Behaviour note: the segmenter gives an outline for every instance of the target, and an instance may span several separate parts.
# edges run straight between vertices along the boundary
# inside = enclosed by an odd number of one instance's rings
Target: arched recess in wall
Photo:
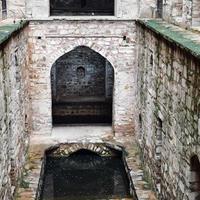
[[[191,157],[190,162],[190,189],[191,193],[190,198],[191,196],[190,200],[196,200],[200,199],[200,163],[197,155],[195,155]]]
[[[101,123],[112,124],[112,113],[114,78],[114,71],[113,67],[108,60],[98,53],[88,47],[84,46],[79,46],[59,58],[58,58],[52,67],[51,72],[52,103],[52,113],[53,125],[62,124],[82,124]]]

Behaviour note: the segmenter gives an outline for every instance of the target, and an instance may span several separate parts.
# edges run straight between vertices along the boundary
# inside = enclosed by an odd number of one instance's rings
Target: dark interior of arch
[[[114,15],[114,0],[50,0],[50,12],[51,16],[72,16],[76,15],[83,16],[89,16],[97,15],[101,16],[104,15],[111,16],[109,15]]]
[[[79,124],[102,123],[112,123],[112,100],[114,77],[114,73],[113,68],[109,62],[102,56],[98,53],[85,46],[80,46],[59,58],[52,67],[51,73],[52,95],[52,110],[53,124]]]
[[[192,192],[196,192],[197,198],[195,199],[200,199],[200,163],[197,155],[195,155],[191,158],[190,163],[191,172],[190,183],[190,188]]]

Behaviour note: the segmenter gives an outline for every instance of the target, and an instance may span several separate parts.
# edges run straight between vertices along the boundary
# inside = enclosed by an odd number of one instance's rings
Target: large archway
[[[98,53],[88,47],[80,46],[62,56],[53,64],[51,72],[52,101],[52,113],[53,125],[60,124],[80,124],[103,123],[109,124],[112,123],[112,105],[113,97],[114,75],[114,71],[112,66],[109,61]]]

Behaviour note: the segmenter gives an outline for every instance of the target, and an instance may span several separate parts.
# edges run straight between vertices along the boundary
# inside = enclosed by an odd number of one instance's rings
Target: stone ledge
[[[0,47],[5,43],[15,34],[22,29],[27,26],[29,22],[27,21],[4,21],[6,22],[1,22],[0,27]]]
[[[168,23],[162,20],[155,20],[147,19],[145,20],[137,20],[136,22],[137,24],[147,28],[148,29],[149,29],[158,35],[174,45],[176,45],[182,49],[188,52],[194,56],[198,58],[200,58],[200,35],[196,33],[179,27]]]
[[[134,23],[135,19],[129,18],[121,18],[114,16],[49,16],[51,17],[39,18],[28,18],[29,21],[133,21]]]

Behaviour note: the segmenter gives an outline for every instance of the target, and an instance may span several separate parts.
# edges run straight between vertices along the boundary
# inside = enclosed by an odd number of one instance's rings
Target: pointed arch
[[[88,47],[84,46],[79,46],[65,54],[56,60],[52,66],[51,73],[52,102],[52,116],[54,124],[87,123],[112,123],[112,104],[113,98],[114,76],[114,71],[113,67],[109,61],[104,57],[100,54]]]
[[[111,53],[111,49],[108,49],[104,47],[106,46],[102,46],[96,43],[89,41],[88,42],[81,39],[77,39],[75,43],[74,41],[74,44],[69,46],[64,46],[63,48],[59,48],[55,50],[53,47],[52,52],[49,52],[49,55],[51,55],[48,59],[48,64],[49,66],[53,66],[53,65],[59,58],[68,53],[72,51],[81,46],[84,47],[89,48],[95,52],[99,54],[107,60],[112,66],[115,73],[116,67],[116,60]],[[50,69],[51,71],[51,68]]]

